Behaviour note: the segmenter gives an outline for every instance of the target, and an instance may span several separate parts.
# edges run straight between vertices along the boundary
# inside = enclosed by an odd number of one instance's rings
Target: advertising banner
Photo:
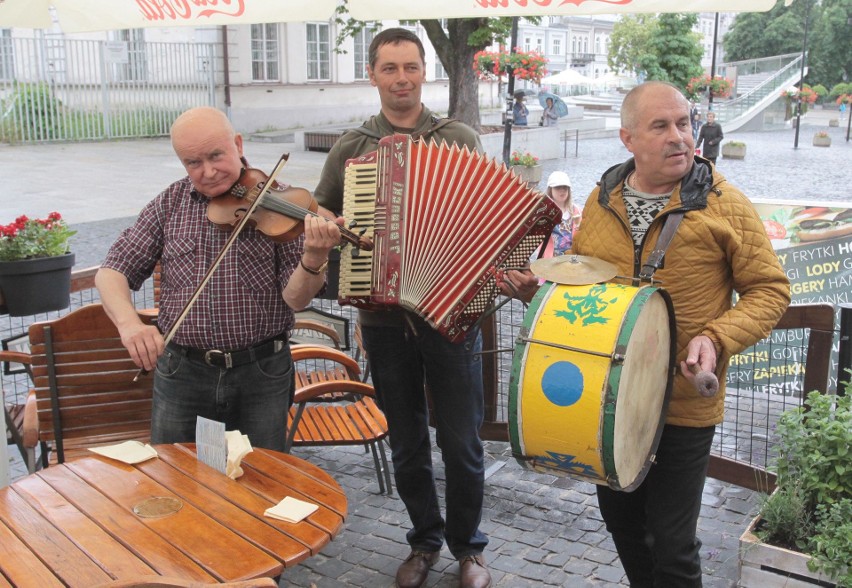
[[[754,203],[762,219],[768,235],[791,283],[792,304],[826,303],[834,305],[849,304],[852,299],[852,206],[839,206],[835,203],[825,205],[809,206],[774,201]],[[731,359],[731,366],[728,373],[728,385],[743,388],[751,385],[754,393],[800,397],[809,392],[802,389],[806,350],[807,334],[794,330],[775,330],[770,337]],[[830,390],[836,390],[838,342],[834,343],[830,365]]]

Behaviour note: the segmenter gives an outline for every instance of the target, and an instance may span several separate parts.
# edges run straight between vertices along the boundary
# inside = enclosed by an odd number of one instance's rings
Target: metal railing
[[[38,38],[3,38],[0,44],[0,142],[36,142],[111,139],[140,137],[167,136],[171,124],[178,115],[189,107],[215,104],[215,74],[217,47],[212,43],[172,43],[74,40],[46,35]]]
[[[802,58],[801,54],[790,54],[790,55],[760,60],[752,60],[762,62],[759,67],[756,63],[754,68],[767,67],[771,63],[779,64],[784,61],[773,75],[763,81],[747,93],[731,100],[713,103],[713,110],[718,121],[722,124],[729,122],[742,116],[755,107],[766,98],[774,94],[779,95],[783,85],[787,83],[790,78],[798,74]],[[741,71],[737,70],[737,75],[741,75]],[[781,57],[787,57],[783,61]]]

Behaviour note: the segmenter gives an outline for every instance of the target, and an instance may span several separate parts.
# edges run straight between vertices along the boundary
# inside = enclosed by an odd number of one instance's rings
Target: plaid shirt
[[[176,344],[202,349],[236,350],[246,348],[291,329],[294,321],[293,312],[282,299],[282,290],[300,261],[304,236],[287,243],[276,243],[249,225],[244,229],[227,253],[173,338]],[[162,277],[158,324],[163,334],[169,331],[231,234],[220,229],[207,219],[208,199],[194,191],[190,179],[186,177],[171,185],[144,208],[136,222],[122,233],[110,249],[102,266],[115,270],[126,276],[132,289],[137,291],[152,273],[157,262],[162,261]]]

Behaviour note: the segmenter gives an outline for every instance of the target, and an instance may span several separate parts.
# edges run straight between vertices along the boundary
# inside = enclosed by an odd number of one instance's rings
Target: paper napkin
[[[121,461],[128,464],[135,464],[145,461],[158,455],[156,451],[151,445],[142,443],[138,441],[128,441],[113,445],[89,448],[90,451],[109,458]]]
[[[263,515],[293,523],[298,523],[318,509],[318,505],[307,502],[288,496],[276,505],[267,509]]]
[[[227,431],[225,435],[227,443],[227,453],[226,474],[232,479],[236,479],[244,474],[240,465],[243,458],[249,453],[253,451],[248,436],[240,433],[238,429],[233,431]]]

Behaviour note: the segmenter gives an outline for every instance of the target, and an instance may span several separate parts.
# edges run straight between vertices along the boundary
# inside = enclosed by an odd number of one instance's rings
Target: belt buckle
[[[205,352],[204,357],[204,362],[213,367],[217,367],[213,362],[214,357],[220,357],[224,359],[225,368],[229,370],[232,366],[232,355],[221,350],[213,349]]]

